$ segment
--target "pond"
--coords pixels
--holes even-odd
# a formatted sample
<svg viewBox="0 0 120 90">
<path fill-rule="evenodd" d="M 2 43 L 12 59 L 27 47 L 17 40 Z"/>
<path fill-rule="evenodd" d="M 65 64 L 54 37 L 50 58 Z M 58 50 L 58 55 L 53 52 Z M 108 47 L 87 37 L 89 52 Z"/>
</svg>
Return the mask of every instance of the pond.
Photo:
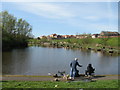
<svg viewBox="0 0 120 90">
<path fill-rule="evenodd" d="M 96 70 L 95 73 L 96 75 L 111 74 L 118 74 L 118 60 L 119 56 L 109 56 L 101 54 L 101 52 L 88 51 L 80 50 L 69 49 L 61 48 L 54 48 L 44 47 L 33 46 L 22 49 L 15 49 L 11 51 L 3 52 L 2 55 L 2 61 L 3 75 L 48 75 L 48 73 L 52 73 L 53 74 L 58 73 L 58 71 L 65 71 L 67 75 L 68 73 L 69 75 L 70 67 L 69 65 L 72 60 L 74 60 L 74 58 L 78 58 L 79 59 L 78 62 L 84 67 L 78 67 L 79 72 L 82 74 L 84 73 L 88 64 L 91 63 Z"/>
</svg>

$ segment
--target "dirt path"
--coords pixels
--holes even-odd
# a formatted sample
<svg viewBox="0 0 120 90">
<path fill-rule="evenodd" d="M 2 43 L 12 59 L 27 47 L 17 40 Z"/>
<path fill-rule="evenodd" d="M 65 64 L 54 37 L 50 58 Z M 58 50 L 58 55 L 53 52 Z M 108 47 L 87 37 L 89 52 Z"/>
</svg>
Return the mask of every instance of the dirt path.
<svg viewBox="0 0 120 90">
<path fill-rule="evenodd" d="M 32 76 L 28 75 L 30 76 L 26 75 L 2 75 L 4 76 L 0 76 L 0 81 L 6 81 L 10 80 L 23 81 L 53 81 L 55 78 L 51 76 Z M 109 80 L 118 79 L 118 75 L 98 75 L 100 76 L 97 75 L 93 77 L 92 76 L 92 80 Z M 77 80 L 87 79 L 88 77 L 83 76 L 85 77 L 82 76 L 80 77 L 75 78 L 75 80 L 76 80 L 79 81 Z M 65 79 L 62 78 L 57 78 L 62 81 L 63 80 Z M 119 76 L 120 76 L 120 75 L 119 74 Z"/>
<path fill-rule="evenodd" d="M 54 77 L 50 76 L 37 76 L 23 75 L 3 75 L 1 80 L 4 81 L 10 80 L 23 81 L 47 81 L 54 80 Z"/>
</svg>

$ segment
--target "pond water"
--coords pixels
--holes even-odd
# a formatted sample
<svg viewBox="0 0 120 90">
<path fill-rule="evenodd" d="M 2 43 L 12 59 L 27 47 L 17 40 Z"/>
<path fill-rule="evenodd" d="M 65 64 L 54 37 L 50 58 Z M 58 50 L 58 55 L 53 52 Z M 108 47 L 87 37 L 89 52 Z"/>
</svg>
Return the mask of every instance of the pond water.
<svg viewBox="0 0 120 90">
<path fill-rule="evenodd" d="M 70 68 L 70 66 L 69 65 L 72 60 L 74 60 L 75 57 L 79 59 L 78 62 L 84 67 L 78 67 L 79 72 L 83 74 L 86 69 L 87 66 L 90 62 L 96 70 L 95 73 L 96 75 L 109 74 L 118 74 L 118 60 L 119 56 L 110 56 L 104 55 L 99 52 L 78 50 L 69 49 L 61 48 L 54 48 L 44 47 L 32 46 L 27 48 L 21 49 L 15 49 L 11 51 L 5 52 L 2 53 L 2 61 L 3 75 L 48 75 L 48 73 L 52 73 L 53 74 L 58 72 L 59 71 L 66 71 L 66 74 L 69 74 Z"/>
</svg>

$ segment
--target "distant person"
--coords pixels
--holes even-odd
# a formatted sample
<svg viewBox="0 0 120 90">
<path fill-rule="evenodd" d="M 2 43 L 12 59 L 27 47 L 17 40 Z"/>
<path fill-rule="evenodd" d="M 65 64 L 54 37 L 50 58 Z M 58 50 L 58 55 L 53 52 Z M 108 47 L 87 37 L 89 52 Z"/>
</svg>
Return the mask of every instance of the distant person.
<svg viewBox="0 0 120 90">
<path fill-rule="evenodd" d="M 78 58 L 74 58 L 76 59 L 74 60 L 70 63 L 71 70 L 70 71 L 70 79 L 74 79 L 77 71 L 77 66 L 82 67 L 82 65 L 79 65 L 78 60 Z"/>
<path fill-rule="evenodd" d="M 94 74 L 95 68 L 92 67 L 92 64 L 88 64 L 87 69 L 86 71 L 85 69 L 85 74 L 86 76 L 91 75 L 92 75 L 93 72 Z"/>
</svg>

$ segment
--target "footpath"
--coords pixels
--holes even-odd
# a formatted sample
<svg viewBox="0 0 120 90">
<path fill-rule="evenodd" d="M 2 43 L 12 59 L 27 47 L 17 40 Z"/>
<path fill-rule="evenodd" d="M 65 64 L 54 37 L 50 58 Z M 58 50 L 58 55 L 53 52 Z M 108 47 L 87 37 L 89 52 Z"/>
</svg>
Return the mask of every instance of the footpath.
<svg viewBox="0 0 120 90">
<path fill-rule="evenodd" d="M 14 81 L 12 80 L 19 81 L 53 81 L 57 79 L 58 80 L 62 81 L 67 80 L 62 77 L 58 77 L 48 76 L 39 76 L 25 75 L 1 75 L 0 77 L 0 81 L 7 81 L 11 80 Z M 119 77 L 120 75 L 94 75 L 96 76 L 90 78 L 93 80 L 108 80 L 119 79 Z M 81 77 L 76 77 L 74 81 L 78 81 L 86 79 L 89 79 L 89 77 L 83 76 L 79 76 Z"/>
</svg>

